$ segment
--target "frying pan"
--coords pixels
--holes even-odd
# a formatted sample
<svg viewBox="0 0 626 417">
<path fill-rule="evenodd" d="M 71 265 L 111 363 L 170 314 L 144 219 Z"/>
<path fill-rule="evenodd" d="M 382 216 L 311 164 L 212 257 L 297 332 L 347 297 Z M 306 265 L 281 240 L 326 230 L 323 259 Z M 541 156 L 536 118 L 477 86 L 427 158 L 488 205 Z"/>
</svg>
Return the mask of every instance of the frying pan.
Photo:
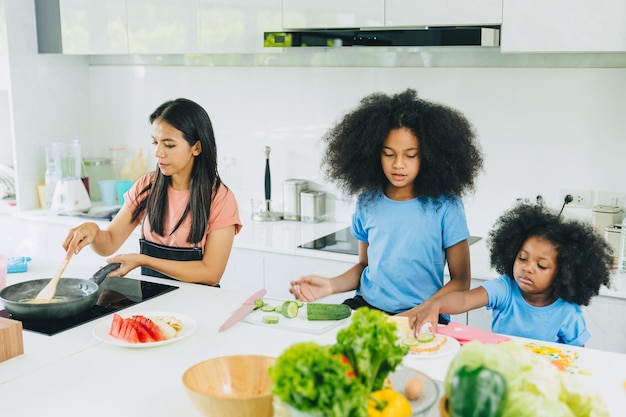
<svg viewBox="0 0 626 417">
<path fill-rule="evenodd" d="M 39 304 L 20 301 L 35 298 L 39 292 L 51 280 L 47 279 L 41 279 L 26 281 L 8 286 L 0 292 L 0 300 L 4 305 L 5 309 L 15 317 L 19 319 L 42 320 L 54 320 L 66 318 L 78 315 L 91 307 L 97 299 L 100 288 L 99 284 L 105 279 L 108 274 L 119 267 L 120 263 L 111 263 L 100 269 L 89 279 L 63 278 L 59 281 L 55 297 L 59 297 L 61 301 Z"/>
</svg>

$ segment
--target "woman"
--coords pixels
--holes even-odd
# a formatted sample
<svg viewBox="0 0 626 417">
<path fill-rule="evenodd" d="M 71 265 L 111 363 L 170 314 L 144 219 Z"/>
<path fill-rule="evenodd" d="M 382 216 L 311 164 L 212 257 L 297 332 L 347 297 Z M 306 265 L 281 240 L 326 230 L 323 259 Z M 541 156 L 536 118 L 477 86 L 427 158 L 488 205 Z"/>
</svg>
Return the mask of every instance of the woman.
<svg viewBox="0 0 626 417">
<path fill-rule="evenodd" d="M 214 134 L 210 118 L 204 109 L 193 101 L 180 98 L 162 104 L 149 116 L 152 127 L 152 141 L 158 169 L 139 178 L 124 197 L 125 203 L 106 230 L 100 229 L 96 223 L 89 222 L 72 229 L 62 245 L 68 254 L 76 253 L 89 244 L 98 255 L 109 256 L 118 250 L 137 226 L 141 224 L 140 254 L 120 254 L 106 260 L 110 263 L 121 263 L 120 267 L 108 276 L 123 276 L 137 267 L 142 267 L 142 274 L 176 279 L 182 281 L 218 286 L 227 263 L 235 236 L 242 227 L 234 194 L 222 183 L 217 170 L 217 154 Z"/>
</svg>

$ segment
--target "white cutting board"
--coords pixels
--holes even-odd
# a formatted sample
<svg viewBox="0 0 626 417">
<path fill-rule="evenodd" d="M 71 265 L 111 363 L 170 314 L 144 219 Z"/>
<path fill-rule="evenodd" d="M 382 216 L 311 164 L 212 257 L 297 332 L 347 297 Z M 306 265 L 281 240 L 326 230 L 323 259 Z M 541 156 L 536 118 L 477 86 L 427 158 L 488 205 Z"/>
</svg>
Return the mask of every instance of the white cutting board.
<svg viewBox="0 0 626 417">
<path fill-rule="evenodd" d="M 300 332 L 315 334 L 321 334 L 349 319 L 348 318 L 340 320 L 316 320 L 312 321 L 308 320 L 306 310 L 307 302 L 299 309 L 297 317 L 292 318 L 288 318 L 277 312 L 266 312 L 259 309 L 253 311 L 241 320 L 251 324 L 282 330 Z M 282 306 L 284 299 L 278 299 L 263 297 L 264 303 L 275 307 Z M 276 324 L 269 324 L 263 323 L 262 318 L 266 315 L 275 315 L 279 317 L 279 322 Z"/>
</svg>

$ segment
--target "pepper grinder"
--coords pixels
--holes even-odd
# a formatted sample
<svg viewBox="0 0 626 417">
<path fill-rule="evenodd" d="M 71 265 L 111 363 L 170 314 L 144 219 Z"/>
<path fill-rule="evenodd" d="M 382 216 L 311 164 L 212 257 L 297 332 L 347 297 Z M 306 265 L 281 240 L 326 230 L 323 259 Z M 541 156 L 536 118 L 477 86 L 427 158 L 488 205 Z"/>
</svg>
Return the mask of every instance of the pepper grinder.
<svg viewBox="0 0 626 417">
<path fill-rule="evenodd" d="M 265 148 L 265 156 L 266 160 L 265 169 L 265 202 L 264 207 L 257 212 L 253 212 L 252 216 L 252 220 L 259 221 L 276 221 L 282 219 L 282 213 L 273 212 L 271 209 L 271 182 L 270 165 L 269 160 L 271 149 L 268 145 Z"/>
</svg>

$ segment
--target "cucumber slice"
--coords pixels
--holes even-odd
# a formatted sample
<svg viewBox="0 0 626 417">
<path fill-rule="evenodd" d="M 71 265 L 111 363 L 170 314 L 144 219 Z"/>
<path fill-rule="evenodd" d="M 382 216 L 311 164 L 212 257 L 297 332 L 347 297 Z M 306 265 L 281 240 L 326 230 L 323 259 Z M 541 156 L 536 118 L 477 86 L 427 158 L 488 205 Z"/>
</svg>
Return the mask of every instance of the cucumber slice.
<svg viewBox="0 0 626 417">
<path fill-rule="evenodd" d="M 433 334 L 429 333 L 421 333 L 418 338 L 418 342 L 421 343 L 428 343 L 434 340 L 435 336 Z"/>
<path fill-rule="evenodd" d="M 294 301 L 285 301 L 282 305 L 281 311 L 282 315 L 288 318 L 292 318 L 296 317 L 298 313 L 298 308 L 299 310 L 297 303 Z"/>
<path fill-rule="evenodd" d="M 255 310 L 263 307 L 264 306 L 264 302 L 262 298 L 258 298 L 254 301 L 255 309 Z"/>
<path fill-rule="evenodd" d="M 401 340 L 401 344 L 408 347 L 415 346 L 416 346 L 420 343 L 415 338 L 411 337 L 406 337 Z"/>
<path fill-rule="evenodd" d="M 303 307 L 304 304 L 305 303 L 300 300 L 295 300 L 296 303 L 298 307 L 299 308 Z"/>
<path fill-rule="evenodd" d="M 279 316 L 277 315 L 272 314 L 270 315 L 264 315 L 262 318 L 262 322 L 265 324 L 278 324 L 279 320 Z"/>
<path fill-rule="evenodd" d="M 266 312 L 274 312 L 276 307 L 269 305 L 266 304 L 261 307 L 261 311 Z"/>
</svg>

